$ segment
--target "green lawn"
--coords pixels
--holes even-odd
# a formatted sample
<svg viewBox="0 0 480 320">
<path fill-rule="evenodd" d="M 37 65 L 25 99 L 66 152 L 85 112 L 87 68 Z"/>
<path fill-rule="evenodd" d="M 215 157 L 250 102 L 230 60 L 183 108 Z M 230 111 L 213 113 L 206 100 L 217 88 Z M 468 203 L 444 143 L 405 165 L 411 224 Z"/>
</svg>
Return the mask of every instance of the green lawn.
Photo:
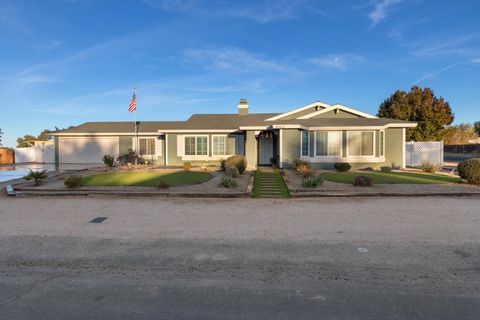
<svg viewBox="0 0 480 320">
<path fill-rule="evenodd" d="M 335 172 L 323 173 L 322 176 L 328 181 L 343 183 L 353 184 L 355 178 L 360 175 L 371 177 L 373 180 L 374 184 L 437 184 L 456 183 L 460 181 L 460 178 L 436 174 L 408 172 L 392 172 L 388 173 L 380 172 L 365 172 L 358 171 L 354 172 Z"/>
<path fill-rule="evenodd" d="M 178 186 L 203 183 L 211 179 L 212 175 L 206 172 L 179 171 L 177 172 L 160 172 L 138 171 L 128 171 L 124 172 L 101 173 L 83 178 L 82 185 L 87 186 L 134 186 L 157 187 L 162 180 L 172 186 Z"/>
</svg>

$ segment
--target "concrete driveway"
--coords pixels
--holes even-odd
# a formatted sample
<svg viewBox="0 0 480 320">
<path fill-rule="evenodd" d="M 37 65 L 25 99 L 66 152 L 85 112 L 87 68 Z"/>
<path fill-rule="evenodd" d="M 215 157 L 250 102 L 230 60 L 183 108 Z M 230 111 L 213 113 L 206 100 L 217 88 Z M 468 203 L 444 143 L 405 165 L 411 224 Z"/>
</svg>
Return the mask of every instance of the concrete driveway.
<svg viewBox="0 0 480 320">
<path fill-rule="evenodd" d="M 400 198 L 273 200 L 240 200 L 65 198 L 0 198 L 0 313 L 2 319 L 477 319 L 480 312 L 480 198 Z M 103 223 L 94 224 L 87 222 L 98 216 L 109 217 Z"/>
</svg>

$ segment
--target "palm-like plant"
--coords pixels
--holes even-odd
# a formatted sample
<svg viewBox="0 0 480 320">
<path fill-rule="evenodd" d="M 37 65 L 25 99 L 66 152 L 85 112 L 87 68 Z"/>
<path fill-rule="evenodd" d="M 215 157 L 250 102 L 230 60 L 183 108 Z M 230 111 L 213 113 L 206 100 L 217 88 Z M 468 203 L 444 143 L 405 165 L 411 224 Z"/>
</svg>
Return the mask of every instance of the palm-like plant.
<svg viewBox="0 0 480 320">
<path fill-rule="evenodd" d="M 47 170 L 38 171 L 34 171 L 30 169 L 29 168 L 30 173 L 27 175 L 23 177 L 25 179 L 31 181 L 29 180 L 34 180 L 34 185 L 36 186 L 40 185 L 41 180 L 45 179 L 49 176 L 46 173 Z"/>
</svg>

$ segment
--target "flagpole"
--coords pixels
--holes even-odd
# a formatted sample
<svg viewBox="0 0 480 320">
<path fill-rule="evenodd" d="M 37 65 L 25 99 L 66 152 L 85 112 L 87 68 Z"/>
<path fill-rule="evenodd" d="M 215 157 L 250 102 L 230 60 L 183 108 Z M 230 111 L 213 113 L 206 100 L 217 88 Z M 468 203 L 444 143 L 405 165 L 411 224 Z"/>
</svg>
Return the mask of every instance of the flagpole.
<svg viewBox="0 0 480 320">
<path fill-rule="evenodd" d="M 135 150 L 134 150 L 138 157 L 138 137 L 137 120 L 137 109 L 135 104 L 134 115 L 134 125 L 135 143 Z M 134 93 L 135 99 L 136 101 L 136 88 L 134 88 Z M 137 156 L 135 159 L 135 165 L 137 165 Z"/>
</svg>

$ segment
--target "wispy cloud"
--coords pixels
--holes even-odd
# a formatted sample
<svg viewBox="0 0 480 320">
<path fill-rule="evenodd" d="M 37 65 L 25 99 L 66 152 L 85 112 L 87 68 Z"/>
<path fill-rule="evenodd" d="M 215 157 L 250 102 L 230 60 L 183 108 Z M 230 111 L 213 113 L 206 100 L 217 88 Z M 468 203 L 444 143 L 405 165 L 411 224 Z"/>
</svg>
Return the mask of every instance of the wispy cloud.
<svg viewBox="0 0 480 320">
<path fill-rule="evenodd" d="M 324 68 L 335 69 L 345 71 L 350 66 L 364 61 L 365 60 L 362 56 L 355 54 L 329 54 L 327 55 L 321 56 L 309 59 L 309 62 L 313 64 Z"/>
<path fill-rule="evenodd" d="M 325 14 L 324 11 L 317 7 L 315 3 L 310 0 L 263 0 L 254 2 L 254 4 L 245 4 L 245 2 L 229 2 L 228 4 L 224 1 L 200 0 L 142 0 L 145 4 L 155 9 L 183 14 L 190 15 L 223 16 L 244 18 L 263 23 L 297 19 L 305 12 L 316 14 Z"/>
<path fill-rule="evenodd" d="M 466 54 L 479 52 L 476 50 L 472 50 L 472 45 L 478 45 L 478 41 L 480 38 L 480 33 L 476 32 L 462 34 L 448 35 L 443 34 L 429 39 L 422 39 L 416 43 L 412 44 L 413 50 L 413 54 L 417 56 L 425 57 L 454 54 Z"/>
<path fill-rule="evenodd" d="M 402 0 L 378 0 L 373 3 L 373 10 L 369 13 L 369 17 L 372 22 L 372 27 L 376 25 L 387 18 L 389 13 L 394 9 L 394 6 L 402 2 Z"/>
<path fill-rule="evenodd" d="M 18 10 L 11 7 L 4 6 L 0 6 L 0 25 L 7 26 L 10 30 L 14 32 L 19 33 L 30 38 L 35 38 L 35 37 L 32 31 L 25 23 L 20 17 Z"/>
<path fill-rule="evenodd" d="M 464 61 L 460 61 L 453 64 L 451 64 L 443 68 L 433 72 L 428 73 L 423 76 L 414 82 L 413 81 L 412 85 L 416 85 L 428 79 L 433 79 L 437 77 L 442 73 L 447 71 L 457 66 L 465 63 Z"/>
<path fill-rule="evenodd" d="M 186 62 L 203 66 L 208 69 L 212 69 L 227 70 L 239 73 L 259 73 L 267 71 L 272 72 L 290 74 L 298 74 L 302 72 L 291 64 L 283 63 L 237 48 L 209 48 L 207 49 L 188 49 L 183 52 L 183 55 Z"/>
</svg>

